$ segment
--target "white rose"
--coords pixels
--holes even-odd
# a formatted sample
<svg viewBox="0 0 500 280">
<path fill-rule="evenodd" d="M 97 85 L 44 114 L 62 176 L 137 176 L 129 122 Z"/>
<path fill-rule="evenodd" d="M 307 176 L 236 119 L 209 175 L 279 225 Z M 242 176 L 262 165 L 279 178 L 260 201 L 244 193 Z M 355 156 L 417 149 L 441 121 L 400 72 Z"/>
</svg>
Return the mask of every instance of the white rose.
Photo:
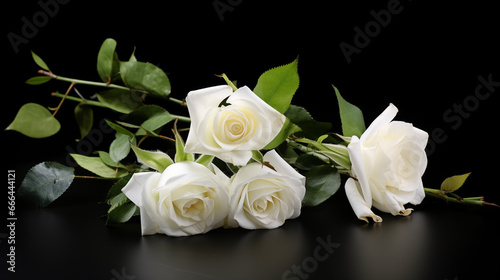
<svg viewBox="0 0 500 280">
<path fill-rule="evenodd" d="M 233 92 L 231 87 L 223 85 L 192 91 L 187 94 L 186 101 L 191 120 L 190 131 L 186 142 L 185 151 L 191 153 L 196 153 L 212 155 L 232 164 L 241 166 L 246 165 L 252 155 L 252 150 L 261 150 L 277 136 L 286 120 L 285 116 L 274 109 L 256 95 L 246 86 Z"/>
<path fill-rule="evenodd" d="M 391 104 L 380 116 L 379 115 L 360 137 L 353 136 L 349 145 L 348 149 L 352 165 L 351 175 L 358 179 L 349 178 L 345 186 L 347 197 L 357 217 L 368 222 L 368 216 L 377 222 L 382 222 L 381 218 L 373 213 L 370 209 L 372 205 L 381 211 L 397 215 L 409 215 L 413 209 L 405 209 L 404 205 L 408 203 L 416 205 L 422 202 L 425 195 L 421 178 L 427 165 L 427 158 L 424 150 L 428 139 L 428 134 L 408 123 L 393 120 L 399 110 Z"/>
<path fill-rule="evenodd" d="M 223 225 L 228 212 L 229 199 L 228 190 L 229 178 L 216 168 L 214 173 L 202 164 L 187 161 L 172 164 L 165 169 L 163 173 L 151 172 L 135 173 L 127 184 L 122 190 L 128 198 L 140 208 L 142 235 L 164 233 L 171 236 L 184 236 L 205 233 L 212 229 Z"/>
<path fill-rule="evenodd" d="M 243 167 L 233 176 L 230 188 L 231 199 L 229 212 L 227 226 L 232 227 L 240 226 L 247 229 L 259 229 L 264 228 L 269 229 L 276 228 L 282 225 L 286 219 L 292 219 L 300 216 L 301 204 L 305 194 L 305 177 L 298 173 L 289 165 L 273 150 L 268 152 L 264 156 L 264 161 L 269 163 L 274 169 L 259 163 L 251 163 Z"/>
</svg>

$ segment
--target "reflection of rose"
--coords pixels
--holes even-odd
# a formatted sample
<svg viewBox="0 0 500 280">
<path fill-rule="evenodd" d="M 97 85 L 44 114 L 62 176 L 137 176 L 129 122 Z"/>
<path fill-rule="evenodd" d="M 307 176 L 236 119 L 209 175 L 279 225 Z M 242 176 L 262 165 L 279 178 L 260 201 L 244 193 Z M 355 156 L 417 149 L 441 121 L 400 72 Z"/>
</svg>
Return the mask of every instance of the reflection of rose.
<svg viewBox="0 0 500 280">
<path fill-rule="evenodd" d="M 246 165 L 252 155 L 251 150 L 261 150 L 276 137 L 285 122 L 285 116 L 280 113 L 266 103 L 245 86 L 237 90 L 233 93 L 231 87 L 224 85 L 189 92 L 186 101 L 191 119 L 190 131 L 186 143 L 185 152 L 213 155 L 227 162 L 241 166 Z"/>
<path fill-rule="evenodd" d="M 227 223 L 229 227 L 235 227 L 240 226 L 247 229 L 276 228 L 282 225 L 286 219 L 292 219 L 298 217 L 300 214 L 302 200 L 305 194 L 305 177 L 298 173 L 273 150 L 268 152 L 264 156 L 264 161 L 269 164 L 273 168 L 257 163 L 251 163 L 241 168 L 232 179 L 230 190 L 231 198 L 230 209 Z"/>
<path fill-rule="evenodd" d="M 413 209 L 404 209 L 406 203 L 419 204 L 423 199 L 425 195 L 421 178 L 427 165 L 427 158 L 424 150 L 428 139 L 428 134 L 408 123 L 391 120 L 397 115 L 397 108 L 391 104 L 380 116 L 376 118 L 359 139 L 354 135 L 348 149 L 352 165 L 352 176 L 358 179 L 349 178 L 346 183 L 346 193 L 352 207 L 358 218 L 367 221 L 369 216 L 379 223 L 382 219 L 370 210 L 372 205 L 381 211 L 390 213 L 394 215 L 409 215 Z"/>
<path fill-rule="evenodd" d="M 151 172 L 135 173 L 127 184 L 122 190 L 128 198 L 140 208 L 142 235 L 161 233 L 173 236 L 184 236 L 205 233 L 214 228 L 221 227 L 228 212 L 229 198 L 227 190 L 229 179 L 215 167 L 215 174 L 206 167 L 200 164 L 192 162 L 179 162 L 168 166 L 163 173 Z"/>
</svg>

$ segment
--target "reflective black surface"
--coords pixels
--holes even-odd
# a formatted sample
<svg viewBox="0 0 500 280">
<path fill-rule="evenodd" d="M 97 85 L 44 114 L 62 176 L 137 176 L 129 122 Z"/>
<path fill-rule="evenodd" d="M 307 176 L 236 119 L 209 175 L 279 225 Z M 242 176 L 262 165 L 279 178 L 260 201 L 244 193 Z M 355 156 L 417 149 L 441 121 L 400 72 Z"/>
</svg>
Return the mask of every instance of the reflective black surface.
<svg viewBox="0 0 500 280">
<path fill-rule="evenodd" d="M 384 222 L 380 224 L 366 224 L 356 219 L 343 193 L 339 193 L 325 203 L 315 208 L 304 208 L 300 218 L 287 221 L 283 227 L 273 230 L 216 229 L 204 235 L 176 238 L 160 235 L 140 237 L 140 222 L 136 219 L 120 227 L 105 227 L 105 220 L 98 218 L 106 213 L 106 206 L 97 204 L 103 186 L 80 183 L 63 195 L 62 200 L 45 209 L 32 209 L 20 205 L 16 229 L 16 272 L 5 274 L 10 279 L 247 279 L 484 279 L 497 275 L 498 253 L 500 249 L 498 221 L 499 210 L 469 209 L 442 204 L 429 203 L 416 207 L 416 211 L 409 217 L 394 217 L 383 213 Z M 89 198 L 82 191 L 94 191 L 96 198 Z M 81 193 L 84 199 L 77 198 Z"/>
</svg>

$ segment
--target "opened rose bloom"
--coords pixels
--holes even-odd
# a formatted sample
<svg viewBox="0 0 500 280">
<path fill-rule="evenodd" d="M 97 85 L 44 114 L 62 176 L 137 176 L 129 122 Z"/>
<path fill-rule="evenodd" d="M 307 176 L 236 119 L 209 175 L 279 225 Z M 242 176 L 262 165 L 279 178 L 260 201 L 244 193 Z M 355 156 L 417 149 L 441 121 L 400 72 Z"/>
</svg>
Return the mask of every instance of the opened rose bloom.
<svg viewBox="0 0 500 280">
<path fill-rule="evenodd" d="M 172 164 L 165 169 L 163 173 L 151 172 L 135 173 L 127 184 L 122 190 L 128 198 L 140 208 L 142 234 L 146 235 L 158 233 L 164 233 L 171 236 L 184 236 L 205 233 L 212 229 L 222 226 L 227 215 L 229 202 L 228 189 L 229 178 L 213 166 L 215 173 L 203 165 L 193 162 L 186 161 Z"/>
<path fill-rule="evenodd" d="M 191 119 L 190 129 L 185 148 L 186 152 L 212 155 L 232 164 L 240 166 L 246 165 L 252 155 L 252 150 L 260 150 L 272 141 L 279 133 L 286 119 L 284 115 L 274 109 L 256 95 L 247 87 L 240 88 L 234 92 L 230 86 L 223 85 L 192 91 L 187 94 L 186 101 Z"/>
<path fill-rule="evenodd" d="M 231 196 L 230 209 L 227 222 L 227 227 L 235 227 L 240 226 L 246 229 L 270 229 L 280 227 L 284 223 L 286 219 L 292 219 L 298 217 L 301 211 L 301 204 L 305 194 L 305 177 L 300 174 L 296 171 L 277 154 L 275 150 L 267 152 L 264 156 L 265 165 L 255 162 L 242 167 L 231 180 L 230 192 Z"/>
<path fill-rule="evenodd" d="M 392 121 L 398 111 L 395 105 L 391 105 L 380 115 L 372 123 L 360 137 L 353 136 L 348 146 L 348 150 L 352 164 L 351 171 L 351 177 L 347 181 L 345 186 L 346 194 L 353 209 L 358 218 L 367 222 L 369 217 L 378 223 L 383 219 L 371 211 L 371 205 L 380 210 L 395 215 L 409 215 L 413 209 L 405 209 L 404 205 L 410 203 L 415 205 L 420 204 L 425 195 L 421 178 L 427 166 L 427 158 L 424 150 L 428 139 L 428 134 L 409 123 L 398 121 Z"/>
</svg>

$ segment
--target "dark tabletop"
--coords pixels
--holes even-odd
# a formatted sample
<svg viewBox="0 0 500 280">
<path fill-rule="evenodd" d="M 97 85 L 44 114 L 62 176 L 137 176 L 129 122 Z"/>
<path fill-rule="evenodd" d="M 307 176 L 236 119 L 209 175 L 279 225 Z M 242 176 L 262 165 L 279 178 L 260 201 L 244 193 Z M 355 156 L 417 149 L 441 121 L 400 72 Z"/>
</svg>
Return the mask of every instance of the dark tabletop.
<svg viewBox="0 0 500 280">
<path fill-rule="evenodd" d="M 500 249 L 498 221 L 499 210 L 472 209 L 431 202 L 416 207 L 416 211 L 408 217 L 394 217 L 388 214 L 382 214 L 384 221 L 380 224 L 366 224 L 355 217 L 345 197 L 341 192 L 320 206 L 313 208 L 304 208 L 300 217 L 286 222 L 283 227 L 273 230 L 216 229 L 204 235 L 176 238 L 163 235 L 141 236 L 139 219 L 134 219 L 127 224 L 116 227 L 107 227 L 103 218 L 107 208 L 99 203 L 104 185 L 80 181 L 64 194 L 62 199 L 45 209 L 34 209 L 19 204 L 16 225 L 16 272 L 7 274 L 8 279 L 163 279 L 386 279 L 486 279 L 498 274 L 498 253 Z"/>
</svg>

